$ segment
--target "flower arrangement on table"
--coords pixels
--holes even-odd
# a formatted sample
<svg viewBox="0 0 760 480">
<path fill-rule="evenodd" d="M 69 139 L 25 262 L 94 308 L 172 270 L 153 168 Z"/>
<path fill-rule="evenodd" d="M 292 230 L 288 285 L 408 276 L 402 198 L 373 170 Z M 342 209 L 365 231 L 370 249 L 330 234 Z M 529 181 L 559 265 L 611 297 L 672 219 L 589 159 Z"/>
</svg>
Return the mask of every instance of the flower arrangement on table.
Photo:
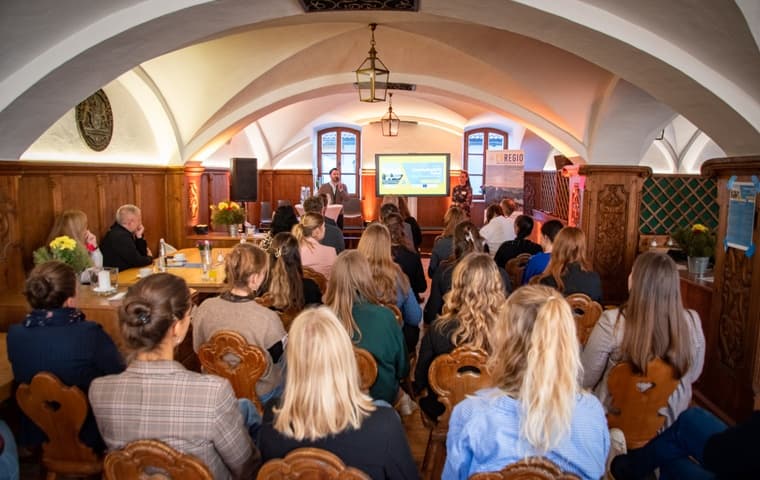
<svg viewBox="0 0 760 480">
<path fill-rule="evenodd" d="M 242 223 L 245 219 L 244 211 L 238 203 L 230 201 L 231 202 L 221 201 L 216 205 L 211 207 L 212 211 L 212 222 L 217 225 L 237 225 Z"/>
<path fill-rule="evenodd" d="M 54 238 L 47 246 L 41 247 L 33 252 L 33 260 L 35 264 L 39 264 L 55 260 L 63 262 L 69 265 L 78 273 L 84 271 L 87 267 L 91 266 L 91 261 L 87 251 L 83 248 L 73 239 L 65 235 Z"/>
<path fill-rule="evenodd" d="M 716 241 L 715 235 L 707 226 L 697 223 L 690 227 L 684 227 L 672 233 L 671 237 L 689 257 L 712 257 L 715 251 Z"/>
</svg>

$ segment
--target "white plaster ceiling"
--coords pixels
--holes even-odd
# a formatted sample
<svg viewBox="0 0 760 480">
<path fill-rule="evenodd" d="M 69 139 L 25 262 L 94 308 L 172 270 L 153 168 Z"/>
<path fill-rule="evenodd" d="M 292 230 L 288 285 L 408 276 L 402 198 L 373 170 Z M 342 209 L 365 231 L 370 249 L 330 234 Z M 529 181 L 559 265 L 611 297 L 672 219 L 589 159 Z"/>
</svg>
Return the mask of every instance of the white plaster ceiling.
<svg viewBox="0 0 760 480">
<path fill-rule="evenodd" d="M 132 92 L 136 105 L 150 104 L 150 115 L 162 115 L 177 147 L 172 157 L 181 161 L 207 157 L 238 134 L 247 136 L 249 145 L 264 150 L 274 164 L 308 142 L 314 126 L 331 122 L 363 125 L 383 114 L 387 104 L 360 104 L 351 85 L 354 71 L 369 49 L 369 22 L 379 22 L 376 37 L 379 55 L 392 72 L 391 81 L 417 83 L 417 92 L 397 92 L 393 108 L 404 118 L 458 132 L 479 123 L 499 123 L 514 131 L 528 130 L 564 154 L 593 163 L 637 163 L 648 150 L 655 134 L 679 113 L 728 155 L 760 153 L 760 56 L 753 32 L 757 10 L 726 0 L 637 0 L 533 0 L 505 1 L 423 0 L 417 13 L 357 11 L 304 15 L 298 0 L 227 0 L 222 2 L 167 0 L 111 0 L 107 3 L 82 0 L 4 0 L 0 10 L 0 159 L 18 159 L 76 104 L 90 93 L 117 80 Z M 135 77 L 145 85 L 134 86 Z"/>
</svg>

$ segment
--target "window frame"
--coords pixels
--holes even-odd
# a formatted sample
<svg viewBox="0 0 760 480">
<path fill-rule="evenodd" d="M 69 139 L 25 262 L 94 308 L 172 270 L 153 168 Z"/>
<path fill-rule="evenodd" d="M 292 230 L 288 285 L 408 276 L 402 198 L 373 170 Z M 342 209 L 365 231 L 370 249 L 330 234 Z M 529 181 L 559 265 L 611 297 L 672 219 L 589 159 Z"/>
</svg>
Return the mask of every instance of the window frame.
<svg viewBox="0 0 760 480">
<path fill-rule="evenodd" d="M 354 186 L 353 190 L 356 196 L 360 197 L 360 174 L 359 176 L 361 161 L 361 131 L 350 127 L 329 127 L 317 131 L 317 157 L 316 161 L 317 169 L 317 177 L 320 181 L 320 185 L 322 185 L 322 177 L 329 174 L 329 170 L 323 171 L 322 164 L 322 158 L 323 154 L 322 145 L 322 137 L 327 134 L 336 133 L 336 167 L 341 173 L 341 182 L 346 183 L 343 177 L 343 173 L 348 173 L 341 166 L 341 161 L 343 154 L 341 151 L 342 145 L 341 138 L 343 133 L 349 133 L 355 135 L 356 139 L 356 150 L 355 154 L 356 158 L 354 176 Z M 350 185 L 347 185 L 349 191 L 351 191 Z"/>
<path fill-rule="evenodd" d="M 507 132 L 496 128 L 488 127 L 471 129 L 464 132 L 464 144 L 463 169 L 467 171 L 470 176 L 470 164 L 469 159 L 470 155 L 469 150 L 469 137 L 474 134 L 478 134 L 482 133 L 484 136 L 484 148 L 482 156 L 482 185 L 487 185 L 487 177 L 486 164 L 489 139 L 489 134 L 504 136 L 504 149 L 508 149 L 508 142 L 509 136 Z M 478 190 L 473 189 L 473 199 L 483 199 L 484 195 Z M 472 155 L 480 155 L 478 152 Z"/>
</svg>

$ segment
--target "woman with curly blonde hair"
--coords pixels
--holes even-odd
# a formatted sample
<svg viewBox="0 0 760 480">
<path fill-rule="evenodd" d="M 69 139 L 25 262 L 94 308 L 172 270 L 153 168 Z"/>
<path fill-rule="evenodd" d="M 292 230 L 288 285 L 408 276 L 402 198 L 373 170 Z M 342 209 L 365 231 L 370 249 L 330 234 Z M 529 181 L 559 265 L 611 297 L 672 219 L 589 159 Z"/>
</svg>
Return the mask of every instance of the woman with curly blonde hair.
<svg viewBox="0 0 760 480">
<path fill-rule="evenodd" d="M 411 350 L 415 349 L 419 333 L 418 326 L 422 317 L 422 311 L 414 293 L 411 288 L 408 277 L 394 261 L 391 252 L 391 238 L 388 228 L 379 223 L 372 223 L 364 231 L 358 244 L 357 250 L 367 258 L 376 284 L 380 301 L 384 304 L 397 306 L 402 314 L 404 325 L 405 336 L 407 340 L 407 348 Z"/>
<path fill-rule="evenodd" d="M 368 262 L 362 254 L 355 250 L 346 250 L 339 255 L 334 267 L 334 275 L 330 277 L 323 302 L 335 312 L 354 344 L 369 351 L 377 361 L 378 373 L 376 382 L 370 389 L 370 395 L 374 398 L 393 404 L 398 394 L 400 380 L 407 375 L 409 368 L 408 360 L 402 332 L 392 311 L 382 305 L 378 298 L 376 285 Z"/>
<path fill-rule="evenodd" d="M 446 294 L 443 312 L 428 330 L 422 341 L 415 371 L 414 389 L 419 395 L 428 385 L 428 371 L 431 364 L 437 356 L 450 352 L 457 347 L 465 345 L 491 352 L 491 343 L 489 339 L 489 331 L 500 308 L 505 301 L 504 286 L 497 267 L 489 255 L 484 253 L 472 253 L 464 257 L 454 270 L 451 291 Z M 422 409 L 430 418 L 437 418 L 445 409 L 431 390 L 427 396 L 421 398 L 419 402 Z"/>
<path fill-rule="evenodd" d="M 293 225 L 291 233 L 298 241 L 301 258 L 302 262 L 302 266 L 311 268 L 320 273 L 329 279 L 332 268 L 337 256 L 335 248 L 323 245 L 319 242 L 324 238 L 326 229 L 324 217 L 320 214 L 314 213 L 307 213 L 301 217 L 299 224 Z"/>
<path fill-rule="evenodd" d="M 609 434 L 603 407 L 593 395 L 582 390 L 578 382 L 581 366 L 572 310 L 560 293 L 546 286 L 528 285 L 516 290 L 507 300 L 493 324 L 490 337 L 492 353 L 487 365 L 494 386 L 477 392 L 456 405 L 451 416 L 447 441 L 447 457 L 442 478 L 463 480 L 477 472 L 494 471 L 529 456 L 542 456 L 556 464 L 562 471 L 575 474 L 584 479 L 598 479 L 603 475 L 609 443 Z"/>
<path fill-rule="evenodd" d="M 585 235 L 581 229 L 574 227 L 566 227 L 561 229 L 555 238 L 552 245 L 552 251 L 548 265 L 539 278 L 539 283 L 556 288 L 566 296 L 575 293 L 582 293 L 587 295 L 595 301 L 601 301 L 602 294 L 601 281 L 598 273 L 591 270 L 591 265 L 586 256 L 586 242 Z"/>
<path fill-rule="evenodd" d="M 361 392 L 358 369 L 351 342 L 339 320 L 329 308 L 307 309 L 295 319 L 291 328 L 287 355 L 288 371 L 284 393 L 279 405 L 267 405 L 260 433 L 259 447 L 264 461 L 273 458 L 281 458 L 294 449 L 304 447 L 315 447 L 329 451 L 341 458 L 347 465 L 360 469 L 375 479 L 417 479 L 418 474 L 403 427 L 398 417 L 391 408 L 376 406 L 368 395 Z"/>
</svg>

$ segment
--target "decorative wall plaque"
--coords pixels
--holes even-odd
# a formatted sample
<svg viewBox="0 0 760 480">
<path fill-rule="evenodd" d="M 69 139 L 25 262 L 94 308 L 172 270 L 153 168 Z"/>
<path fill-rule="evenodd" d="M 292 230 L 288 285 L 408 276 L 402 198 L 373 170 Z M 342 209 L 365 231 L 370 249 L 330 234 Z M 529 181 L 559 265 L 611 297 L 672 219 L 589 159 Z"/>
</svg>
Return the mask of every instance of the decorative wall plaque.
<svg viewBox="0 0 760 480">
<path fill-rule="evenodd" d="M 113 117 L 110 103 L 104 91 L 101 89 L 77 105 L 76 110 L 76 123 L 81 136 L 89 147 L 96 151 L 102 151 L 106 149 L 111 140 L 113 132 Z"/>
<path fill-rule="evenodd" d="M 350 10 L 374 10 L 397 11 L 418 11 L 419 7 L 418 0 L 300 0 L 305 12 L 341 11 Z"/>
</svg>

